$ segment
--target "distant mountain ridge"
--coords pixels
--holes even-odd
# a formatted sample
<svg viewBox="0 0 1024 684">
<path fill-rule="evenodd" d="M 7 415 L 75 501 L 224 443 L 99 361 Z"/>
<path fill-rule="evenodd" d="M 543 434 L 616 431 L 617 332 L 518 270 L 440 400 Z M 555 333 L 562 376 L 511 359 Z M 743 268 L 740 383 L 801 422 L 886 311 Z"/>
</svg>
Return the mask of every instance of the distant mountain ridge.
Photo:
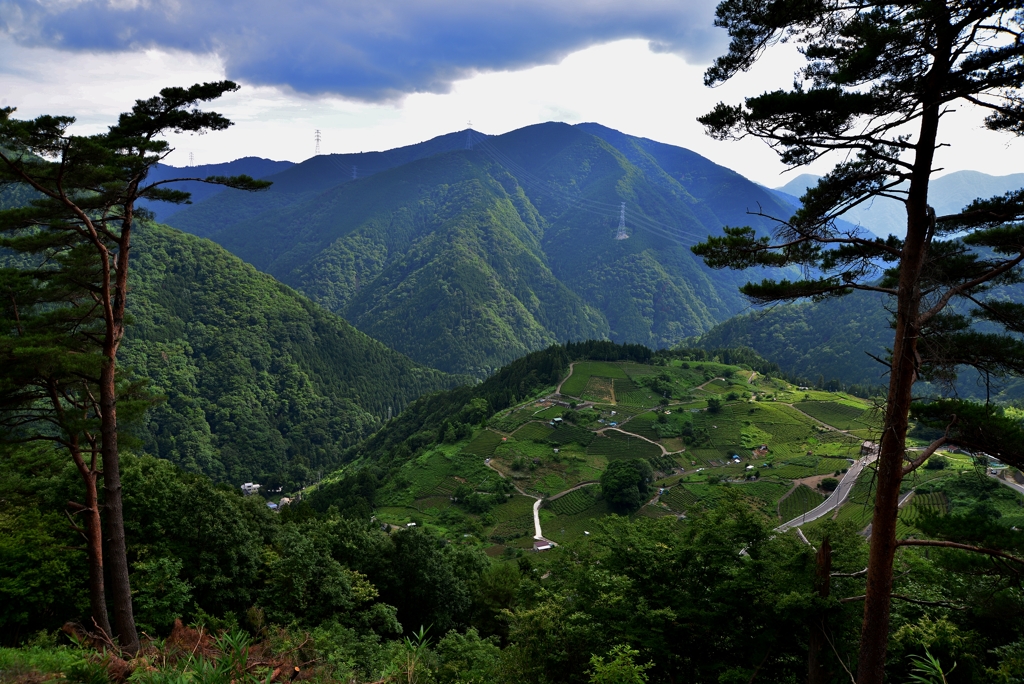
<svg viewBox="0 0 1024 684">
<path fill-rule="evenodd" d="M 929 192 L 929 200 L 939 215 L 957 213 L 976 198 L 988 198 L 1024 187 L 1024 173 L 996 176 L 970 170 L 952 172 L 931 181 Z M 856 207 L 842 216 L 846 221 L 864 228 L 877 235 L 884 237 L 890 234 L 901 236 L 905 233 L 906 214 L 903 205 L 895 199 L 878 198 L 869 203 Z M 808 187 L 815 185 L 820 177 L 810 174 L 802 174 L 775 190 L 798 199 L 802 196 Z"/>
<path fill-rule="evenodd" d="M 764 188 L 687 150 L 628 135 L 594 124 L 568 125 L 548 122 L 494 137 L 463 131 L 388 152 L 316 157 L 265 178 L 275 183 L 269 191 L 255 195 L 224 191 L 170 216 L 168 224 L 211 239 L 341 315 L 358 328 L 418 361 L 451 372 L 469 372 L 481 378 L 510 360 L 554 342 L 598 338 L 663 347 L 704 331 L 746 306 L 736 289 L 750 274 L 709 270 L 687 248 L 727 224 L 750 223 L 767 230 L 770 224 L 746 213 L 747 208 L 782 213 L 790 208 Z M 613 240 L 624 201 L 628 240 Z"/>
<path fill-rule="evenodd" d="M 258 179 L 275 174 L 294 165 L 291 161 L 277 161 L 256 157 L 244 157 L 230 162 L 182 167 L 158 164 L 151 170 L 147 178 L 149 182 L 162 181 L 184 177 L 196 177 L 248 175 Z M 174 189 L 185 191 L 191 193 L 191 203 L 200 202 L 217 194 L 224 189 L 220 186 L 194 181 L 174 184 Z M 162 222 L 188 205 L 179 205 L 162 202 L 145 202 L 141 204 L 154 213 L 155 219 Z"/>
</svg>

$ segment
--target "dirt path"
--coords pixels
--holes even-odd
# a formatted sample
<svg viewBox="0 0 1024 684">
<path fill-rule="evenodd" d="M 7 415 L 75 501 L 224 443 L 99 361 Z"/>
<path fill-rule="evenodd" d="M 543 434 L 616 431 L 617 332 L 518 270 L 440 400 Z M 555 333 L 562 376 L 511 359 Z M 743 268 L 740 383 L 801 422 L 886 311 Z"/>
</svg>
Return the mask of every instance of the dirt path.
<svg viewBox="0 0 1024 684">
<path fill-rule="evenodd" d="M 706 385 L 717 380 L 727 381 L 725 377 L 716 377 L 710 379 L 706 381 L 702 384 L 694 388 L 695 389 L 707 391 L 704 389 Z"/>
<path fill-rule="evenodd" d="M 561 390 L 564 383 L 573 375 L 575 362 L 570 362 L 570 371 L 568 375 L 559 383 L 555 390 L 555 394 L 561 395 Z"/>
<path fill-rule="evenodd" d="M 560 498 L 565 495 L 572 492 L 594 484 L 600 484 L 596 479 L 595 480 L 582 482 L 568 489 L 548 497 L 549 502 Z"/>
<path fill-rule="evenodd" d="M 543 535 L 539 512 L 543 497 L 539 497 L 528 493 L 523 490 L 503 472 L 485 460 L 485 465 L 497 473 L 502 477 L 511 481 L 515 490 L 522 495 L 535 500 L 532 509 L 535 535 L 533 537 L 535 541 L 544 541 L 556 547 L 557 543 L 545 538 Z M 571 491 L 584 485 L 578 485 L 578 486 L 555 495 L 556 498 Z"/>
</svg>

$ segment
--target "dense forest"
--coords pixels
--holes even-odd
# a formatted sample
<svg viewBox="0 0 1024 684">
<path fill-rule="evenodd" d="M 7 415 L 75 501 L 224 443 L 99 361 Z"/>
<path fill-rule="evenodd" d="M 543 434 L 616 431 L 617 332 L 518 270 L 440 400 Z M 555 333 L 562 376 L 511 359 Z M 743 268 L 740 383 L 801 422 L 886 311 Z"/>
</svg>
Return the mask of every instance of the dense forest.
<svg viewBox="0 0 1024 684">
<path fill-rule="evenodd" d="M 295 292 L 240 261 L 212 243 L 157 225 L 141 226 L 134 251 L 133 296 L 129 310 L 133 320 L 123 358 L 134 374 L 147 380 L 151 391 L 163 398 L 134 429 L 146 452 L 234 485 L 254 479 L 272 487 L 284 485 L 290 489 L 311 481 L 314 471 L 326 471 L 340 464 L 343 451 L 377 430 L 390 413 L 397 414 L 419 395 L 457 384 L 460 379 L 418 365 L 373 340 Z"/>
</svg>

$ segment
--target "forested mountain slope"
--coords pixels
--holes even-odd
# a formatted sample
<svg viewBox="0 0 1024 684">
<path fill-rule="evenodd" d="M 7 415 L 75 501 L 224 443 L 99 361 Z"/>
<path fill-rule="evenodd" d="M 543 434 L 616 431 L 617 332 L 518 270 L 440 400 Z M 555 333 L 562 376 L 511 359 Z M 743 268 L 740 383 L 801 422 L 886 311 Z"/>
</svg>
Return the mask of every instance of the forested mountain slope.
<svg viewBox="0 0 1024 684">
<path fill-rule="evenodd" d="M 317 156 L 279 172 L 261 177 L 274 183 L 267 191 L 256 194 L 230 189 L 222 190 L 205 200 L 183 208 L 168 217 L 165 223 L 200 236 L 211 237 L 226 227 L 258 215 L 265 211 L 283 207 L 309 199 L 332 187 L 428 156 L 464 147 L 467 137 L 461 133 L 452 133 L 417 144 L 382 152 L 325 155 Z"/>
<path fill-rule="evenodd" d="M 823 384 L 836 381 L 843 386 L 857 385 L 875 387 L 889 384 L 885 367 L 869 355 L 885 358 L 893 338 L 886 297 L 877 293 L 855 292 L 845 297 L 825 301 L 786 304 L 735 317 L 717 326 L 700 337 L 695 344 L 706 349 L 747 346 L 779 365 L 784 372 L 813 383 Z M 959 395 L 982 400 L 986 399 L 986 387 L 974 370 L 964 370 L 952 391 Z M 1019 381 L 991 378 L 991 400 L 1008 401 L 1024 399 L 1024 385 Z M 937 393 L 948 393 L 952 389 L 919 383 L 916 394 L 927 396 Z M 1013 301 L 1021 301 L 1024 292 L 1018 286 L 1001 290 Z"/>
<path fill-rule="evenodd" d="M 234 482 L 262 478 L 264 483 L 300 484 L 313 470 L 338 464 L 341 451 L 377 429 L 390 411 L 396 413 L 421 394 L 455 386 L 458 379 L 419 365 L 370 338 L 296 292 L 230 255 L 213 243 L 160 225 L 139 225 L 133 249 L 132 292 L 128 310 L 133 320 L 123 349 L 123 364 L 150 381 L 151 388 L 167 400 L 149 411 L 138 431 L 145 450 L 189 469 Z"/>
<path fill-rule="evenodd" d="M 704 331 L 744 308 L 736 288 L 749 274 L 709 271 L 687 248 L 728 223 L 753 222 L 745 208 L 765 207 L 783 214 L 788 208 L 759 186 L 688 151 L 632 137 L 593 124 L 578 126 L 548 123 L 490 138 L 472 133 L 473 150 L 465 150 L 466 134 L 453 134 L 423 144 L 379 154 L 378 164 L 390 167 L 362 179 L 343 178 L 339 158 L 317 157 L 268 179 L 276 184 L 249 206 L 233 193 L 221 193 L 170 218 L 171 223 L 196 234 L 208 235 L 240 257 L 341 314 L 355 326 L 418 361 L 450 372 L 469 372 L 481 378 L 512 359 L 557 341 L 599 338 L 663 347 Z M 621 202 L 626 202 L 627 240 L 615 240 Z"/>
</svg>

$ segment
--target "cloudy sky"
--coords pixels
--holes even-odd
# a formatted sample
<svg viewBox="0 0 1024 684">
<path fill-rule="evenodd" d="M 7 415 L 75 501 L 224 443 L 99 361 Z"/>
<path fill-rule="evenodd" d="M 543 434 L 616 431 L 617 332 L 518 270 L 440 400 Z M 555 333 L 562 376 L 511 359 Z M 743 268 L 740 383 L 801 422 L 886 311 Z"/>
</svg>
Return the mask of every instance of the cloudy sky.
<svg viewBox="0 0 1024 684">
<path fill-rule="evenodd" d="M 321 130 L 323 153 L 355 152 L 396 147 L 467 127 L 492 135 L 542 121 L 595 121 L 625 132 L 687 147 L 769 186 L 780 186 L 801 171 L 785 173 L 774 154 L 760 141 L 716 142 L 706 137 L 694 119 L 717 103 L 791 84 L 800 57 L 785 45 L 771 51 L 754 70 L 713 91 L 702 85 L 702 71 L 726 45 L 724 32 L 713 27 L 714 0 L 576 0 L 558 3 L 546 0 L 171 0 L 0 0 L 0 105 L 17 106 L 19 118 L 45 113 L 77 115 L 81 132 L 101 130 L 137 98 L 154 95 L 161 87 L 230 78 L 244 87 L 215 107 L 237 122 L 228 132 L 176 139 L 171 164 L 212 163 L 249 155 L 300 161 L 314 154 L 314 130 Z M 943 131 L 951 147 L 942 149 L 939 164 L 948 170 L 974 169 L 997 175 L 1024 172 L 1024 144 L 981 130 L 981 114 L 965 109 L 949 116 Z"/>
</svg>

